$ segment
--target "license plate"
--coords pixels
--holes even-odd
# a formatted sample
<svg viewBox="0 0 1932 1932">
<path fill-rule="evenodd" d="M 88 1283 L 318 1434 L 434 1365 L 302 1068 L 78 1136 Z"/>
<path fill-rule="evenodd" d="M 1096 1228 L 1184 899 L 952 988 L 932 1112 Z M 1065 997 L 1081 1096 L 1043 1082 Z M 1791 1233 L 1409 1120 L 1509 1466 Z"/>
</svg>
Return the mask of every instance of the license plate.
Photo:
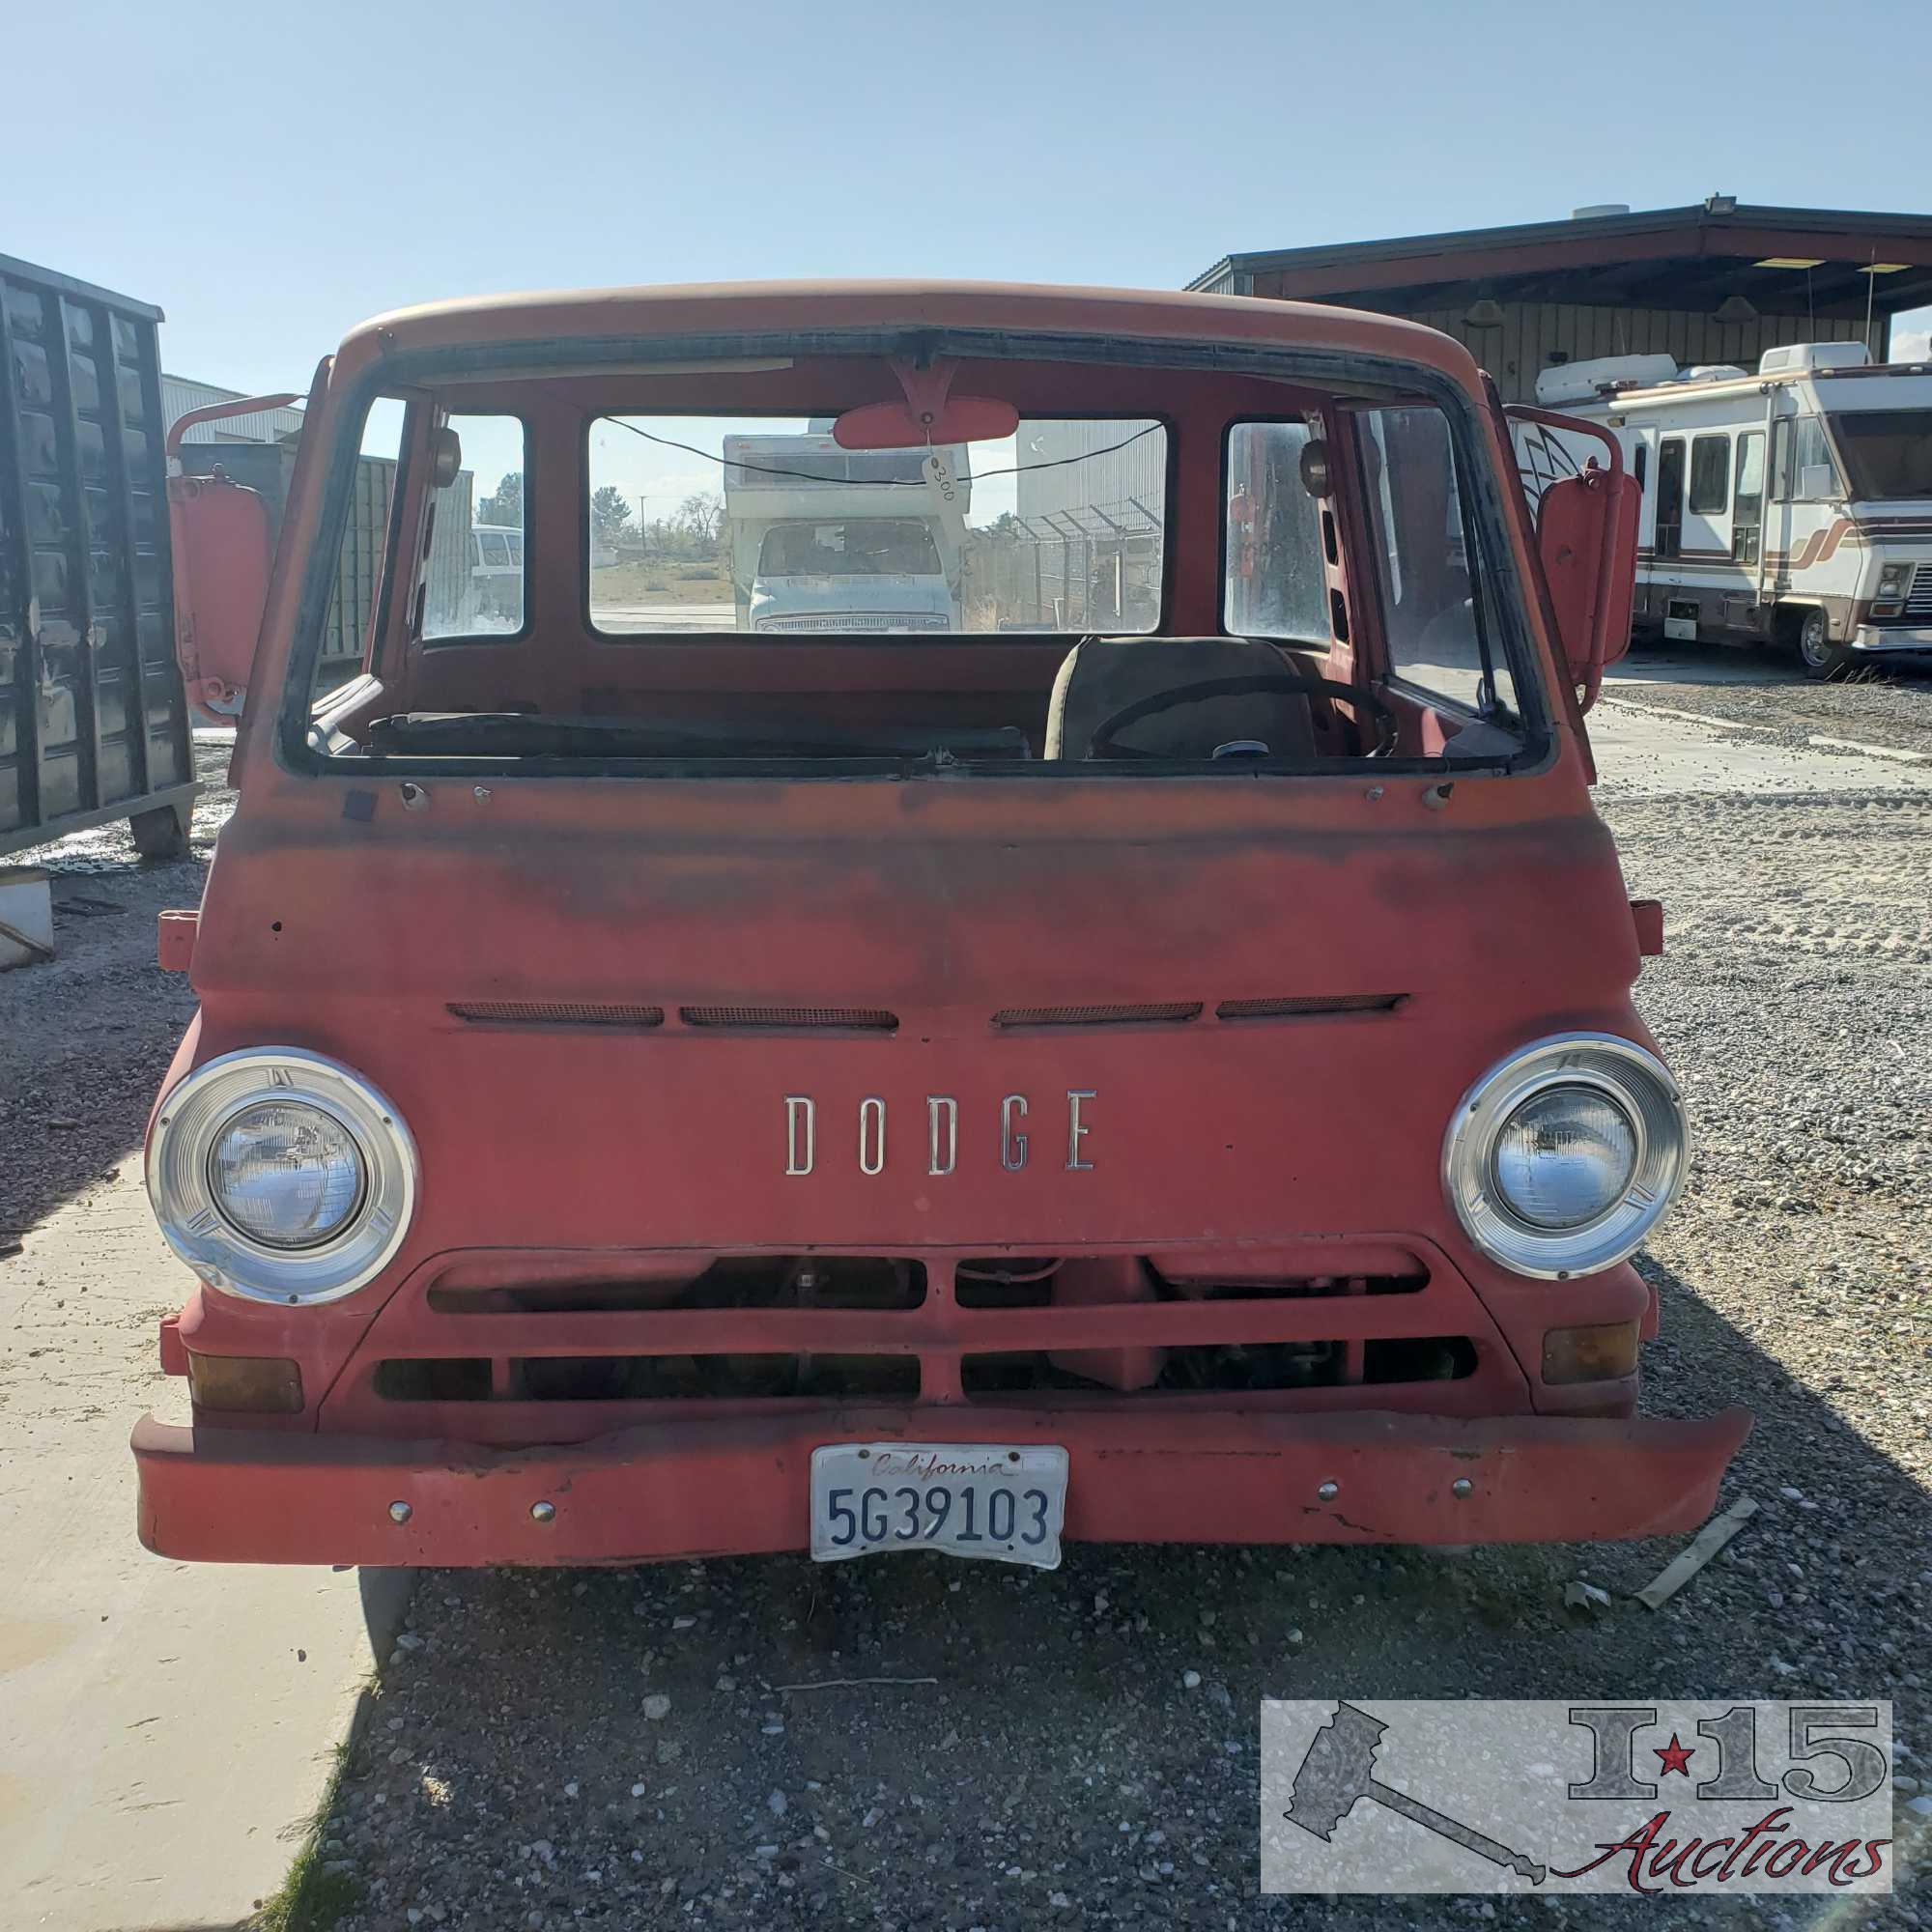
<svg viewBox="0 0 1932 1932">
<path fill-rule="evenodd" d="M 813 1560 L 829 1562 L 897 1550 L 937 1549 L 961 1557 L 1004 1561 L 1049 1569 L 1059 1567 L 1068 1463 L 1064 1446 L 876 1442 L 825 1445 L 813 1450 L 810 1488 L 810 1552 Z"/>
</svg>

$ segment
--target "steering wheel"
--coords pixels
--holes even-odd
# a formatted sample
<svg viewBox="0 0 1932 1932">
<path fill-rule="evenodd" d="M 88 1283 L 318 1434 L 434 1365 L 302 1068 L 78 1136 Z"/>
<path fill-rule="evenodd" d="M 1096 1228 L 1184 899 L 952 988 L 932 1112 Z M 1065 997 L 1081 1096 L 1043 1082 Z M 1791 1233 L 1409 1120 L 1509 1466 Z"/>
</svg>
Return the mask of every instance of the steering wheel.
<svg viewBox="0 0 1932 1932">
<path fill-rule="evenodd" d="M 1304 676 L 1265 674 L 1197 681 L 1159 692 L 1136 701 L 1106 718 L 1090 735 L 1087 755 L 1133 758 L 1165 755 L 1119 744 L 1115 734 L 1133 724 L 1188 703 L 1215 697 L 1277 694 L 1306 695 L 1318 691 L 1354 705 L 1366 704 L 1376 717 L 1378 742 L 1366 756 L 1386 755 L 1395 746 L 1399 729 L 1397 715 L 1379 696 L 1366 689 L 1311 673 Z"/>
</svg>

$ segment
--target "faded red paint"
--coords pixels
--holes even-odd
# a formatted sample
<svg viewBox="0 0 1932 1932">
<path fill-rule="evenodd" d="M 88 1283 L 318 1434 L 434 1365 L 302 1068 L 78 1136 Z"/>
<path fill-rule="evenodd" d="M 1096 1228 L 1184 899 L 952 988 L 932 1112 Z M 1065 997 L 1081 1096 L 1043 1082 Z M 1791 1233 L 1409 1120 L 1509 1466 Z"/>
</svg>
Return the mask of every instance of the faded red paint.
<svg viewBox="0 0 1932 1932">
<path fill-rule="evenodd" d="M 427 781 L 427 803 L 406 811 L 394 781 L 285 768 L 270 734 L 344 384 L 398 349 L 579 336 L 923 324 L 1236 346 L 1292 343 L 1397 355 L 1448 377 L 1480 412 L 1497 472 L 1515 477 L 1506 433 L 1462 347 L 1385 317 L 1209 298 L 891 285 L 607 293 L 406 310 L 359 329 L 317 377 L 237 756 L 240 792 L 191 944 L 199 1010 L 167 1083 L 219 1053 L 274 1042 L 329 1053 L 381 1084 L 422 1150 L 420 1206 L 391 1267 L 340 1303 L 281 1310 L 197 1289 L 167 1350 L 296 1360 L 309 1406 L 284 1417 L 198 1413 L 192 1430 L 138 1430 L 143 1540 L 182 1558 L 376 1563 L 582 1562 L 804 1547 L 810 1447 L 872 1436 L 1067 1445 L 1069 1537 L 1457 1542 L 1653 1534 L 1698 1520 L 1748 1419 L 1634 1420 L 1635 1379 L 1548 1387 L 1538 1374 L 1547 1328 L 1654 1319 L 1654 1294 L 1629 1266 L 1560 1285 L 1513 1275 L 1475 1255 L 1444 1197 L 1437 1162 L 1449 1111 L 1484 1067 L 1540 1035 L 1594 1028 L 1649 1043 L 1633 1005 L 1639 924 L 1587 788 L 1587 746 L 1544 603 L 1527 613 L 1555 723 L 1543 769 L 1453 785 L 1351 771 L 1271 783 L 545 780 Z M 377 640 L 377 670 L 412 708 L 458 708 L 520 677 L 538 702 L 620 677 L 673 716 L 716 691 L 864 718 L 928 685 L 995 721 L 1043 697 L 1067 640 L 1018 637 L 889 661 L 854 645 L 727 640 L 612 646 L 573 620 L 523 640 L 408 653 L 400 633 Z M 1065 364 L 961 365 L 959 392 L 1168 416 L 1176 439 L 1169 632 L 1219 629 L 1222 431 L 1232 415 L 1278 412 L 1285 390 L 1259 378 Z M 748 1353 L 897 1356 L 919 1364 L 917 1400 L 523 1401 L 509 1385 L 514 1361 Z M 460 409 L 517 409 L 531 426 L 529 594 L 546 610 L 580 611 L 579 440 L 585 413 L 675 402 L 686 380 L 654 375 L 466 384 Z M 894 1257 L 924 1271 L 916 1307 L 667 1309 L 651 1296 L 718 1257 Z M 1147 1392 L 1148 1371 L 1176 1347 L 1333 1342 L 1341 1381 L 1257 1397 Z M 682 1024 L 681 1007 L 828 1005 L 896 1014 L 892 1034 L 759 1037 Z M 964 1307 L 958 1264 L 1045 1255 L 1080 1264 L 1049 1307 Z M 1167 1031 L 993 1029 L 1003 1008 L 1199 1002 L 1202 1016 Z M 1103 1385 L 1055 1399 L 975 1396 L 964 1364 L 1001 1351 L 1042 1351 Z M 542 1001 L 665 1009 L 650 1030 L 479 1025 L 452 1008 Z M 1471 1353 L 1457 1378 L 1362 1383 L 1370 1348 L 1413 1337 L 1462 1337 Z M 492 1400 L 378 1392 L 378 1363 L 483 1362 Z M 465 1296 L 618 1283 L 632 1305 L 546 1312 L 463 1308 Z M 1392 1008 L 1251 1022 L 1215 1017 L 1223 1001 L 1401 995 Z M 827 372 L 805 357 L 781 377 L 745 377 L 748 409 L 822 405 Z M 786 1095 L 815 1103 L 814 1171 L 787 1175 Z M 1171 1280 L 1245 1285 L 1241 1298 L 1146 1295 L 1138 1257 Z M 927 1171 L 932 1098 L 956 1108 L 956 1159 Z M 1538 582 L 1534 534 L 1512 483 L 1509 538 L 1524 583 Z M 1003 1104 L 1026 1095 L 1027 1164 L 1003 1164 Z M 858 1157 L 863 1103 L 882 1103 L 883 1171 Z M 1405 744 L 1439 748 L 1440 720 L 1405 705 Z"/>
</svg>

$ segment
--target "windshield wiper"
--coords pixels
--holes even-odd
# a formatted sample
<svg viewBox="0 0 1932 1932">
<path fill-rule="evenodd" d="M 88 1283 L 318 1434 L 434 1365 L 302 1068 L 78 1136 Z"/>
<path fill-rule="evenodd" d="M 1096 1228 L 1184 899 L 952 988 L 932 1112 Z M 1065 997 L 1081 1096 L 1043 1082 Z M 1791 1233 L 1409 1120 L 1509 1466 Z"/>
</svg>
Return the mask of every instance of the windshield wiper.
<svg viewBox="0 0 1932 1932">
<path fill-rule="evenodd" d="M 922 759 L 943 752 L 954 757 L 1026 757 L 1028 741 L 1016 727 L 976 728 L 948 725 L 888 724 L 870 728 L 792 728 L 760 721 L 704 721 L 655 724 L 629 719 L 539 716 L 512 712 L 406 713 L 376 719 L 368 726 L 367 750 L 376 754 L 412 753 L 523 757 L 867 758 Z"/>
</svg>

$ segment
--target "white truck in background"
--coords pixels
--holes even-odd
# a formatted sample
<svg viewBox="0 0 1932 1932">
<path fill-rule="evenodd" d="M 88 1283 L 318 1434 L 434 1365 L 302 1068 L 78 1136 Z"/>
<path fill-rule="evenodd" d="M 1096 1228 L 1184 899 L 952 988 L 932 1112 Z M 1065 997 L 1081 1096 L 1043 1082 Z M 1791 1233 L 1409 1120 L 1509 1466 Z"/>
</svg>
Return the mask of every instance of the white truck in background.
<svg viewBox="0 0 1932 1932">
<path fill-rule="evenodd" d="M 962 571 L 971 479 L 967 448 L 845 450 L 837 443 L 828 425 L 801 435 L 729 435 L 724 440 L 726 534 L 738 630 L 769 634 L 873 634 L 963 631 Z"/>
<path fill-rule="evenodd" d="M 1767 349 L 1754 374 L 1731 365 L 1680 369 L 1668 356 L 1635 355 L 1574 363 L 1542 372 L 1536 388 L 1538 405 L 1600 423 L 1614 433 L 1642 494 L 1634 629 L 1676 640 L 1774 641 L 1794 648 L 1810 676 L 1828 678 L 1859 664 L 1932 651 L 1932 363 L 1874 365 L 1862 343 L 1830 342 Z M 1519 464 L 1532 500 L 1548 483 L 1605 453 L 1594 439 L 1518 419 L 1515 432 Z"/>
</svg>

